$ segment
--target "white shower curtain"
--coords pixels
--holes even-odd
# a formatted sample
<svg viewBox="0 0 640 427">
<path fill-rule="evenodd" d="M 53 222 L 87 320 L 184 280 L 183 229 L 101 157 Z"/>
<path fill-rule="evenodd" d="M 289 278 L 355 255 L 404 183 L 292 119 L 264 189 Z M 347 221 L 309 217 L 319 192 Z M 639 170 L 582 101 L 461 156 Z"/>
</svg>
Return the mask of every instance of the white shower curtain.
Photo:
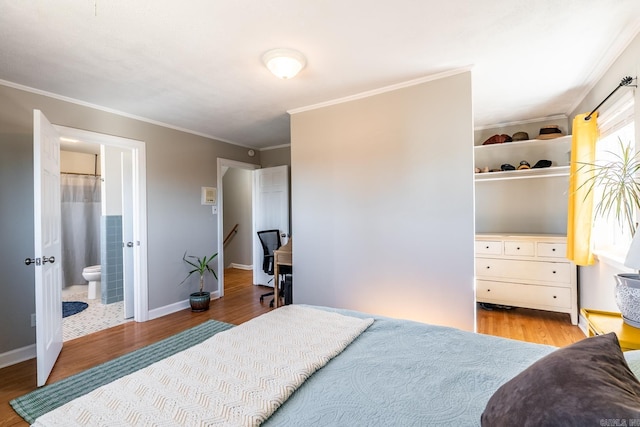
<svg viewBox="0 0 640 427">
<path fill-rule="evenodd" d="M 86 283 L 82 275 L 83 267 L 100 264 L 100 228 L 101 206 L 101 180 L 100 176 L 63 174 L 61 176 L 61 187 L 62 265 L 63 287 Z"/>
</svg>

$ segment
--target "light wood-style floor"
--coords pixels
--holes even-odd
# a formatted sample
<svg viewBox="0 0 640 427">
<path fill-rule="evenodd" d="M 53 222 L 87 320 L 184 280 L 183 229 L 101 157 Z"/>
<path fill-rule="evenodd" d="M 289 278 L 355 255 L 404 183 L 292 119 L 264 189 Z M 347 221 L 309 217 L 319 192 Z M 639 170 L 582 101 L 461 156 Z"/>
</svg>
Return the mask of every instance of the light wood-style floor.
<svg viewBox="0 0 640 427">
<path fill-rule="evenodd" d="M 247 270 L 229 269 L 225 271 L 225 297 L 212 301 L 209 312 L 193 313 L 187 309 L 144 323 L 129 322 L 109 329 L 66 342 L 48 381 L 52 383 L 172 335 L 208 320 L 213 319 L 237 325 L 269 311 L 270 296 L 261 304 L 258 297 L 270 289 L 252 285 L 252 272 Z M 585 337 L 577 326 L 570 325 L 569 315 L 524 309 L 500 310 L 489 311 L 478 308 L 477 315 L 478 332 L 520 340 L 564 347 Z M 0 370 L 0 426 L 28 426 L 13 410 L 8 401 L 36 389 L 36 362 L 32 359 Z"/>
</svg>

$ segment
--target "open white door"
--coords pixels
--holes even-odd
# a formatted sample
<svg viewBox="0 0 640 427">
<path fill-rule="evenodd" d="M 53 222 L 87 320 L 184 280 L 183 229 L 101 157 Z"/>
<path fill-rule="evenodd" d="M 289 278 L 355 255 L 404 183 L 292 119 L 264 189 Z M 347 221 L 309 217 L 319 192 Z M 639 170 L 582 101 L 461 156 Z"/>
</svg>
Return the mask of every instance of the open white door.
<svg viewBox="0 0 640 427">
<path fill-rule="evenodd" d="M 124 310 L 124 319 L 134 318 L 134 245 L 135 245 L 133 228 L 133 207 L 134 203 L 133 192 L 133 162 L 131 150 L 124 150 L 121 155 L 122 187 L 122 199 L 123 265 Z"/>
<path fill-rule="evenodd" d="M 61 225 L 59 135 L 44 115 L 38 110 L 34 110 L 34 224 L 35 272 L 36 333 L 37 369 L 37 386 L 44 385 L 61 351 L 63 343 L 61 286 Z"/>
<path fill-rule="evenodd" d="M 276 229 L 280 230 L 282 246 L 287 243 L 289 235 L 289 182 L 288 165 L 269 168 L 254 170 L 254 199 L 253 208 L 254 228 L 253 237 L 254 241 L 253 266 L 254 284 L 273 286 L 273 281 L 269 282 L 272 278 L 264 273 L 262 269 L 263 250 L 257 235 L 258 231 L 263 230 Z"/>
</svg>

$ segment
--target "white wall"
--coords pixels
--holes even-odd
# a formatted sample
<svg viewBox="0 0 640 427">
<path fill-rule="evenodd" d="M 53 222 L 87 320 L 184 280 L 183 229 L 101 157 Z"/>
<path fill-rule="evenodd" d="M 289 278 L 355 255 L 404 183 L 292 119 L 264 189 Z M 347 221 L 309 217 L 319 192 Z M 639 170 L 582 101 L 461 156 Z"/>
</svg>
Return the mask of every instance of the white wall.
<svg viewBox="0 0 640 427">
<path fill-rule="evenodd" d="M 118 147 L 101 145 L 101 166 L 103 171 L 102 178 L 102 216 L 113 216 L 122 215 L 122 157 L 123 149 Z"/>
<path fill-rule="evenodd" d="M 96 155 L 92 154 L 67 151 L 60 151 L 60 168 L 62 172 L 93 175 L 94 174 L 100 175 L 101 173 L 100 157 L 99 155 L 96 163 Z"/>
<path fill-rule="evenodd" d="M 452 76 L 334 105 L 294 113 L 291 118 L 292 138 L 292 200 L 294 279 L 294 302 L 345 308 L 473 330 L 475 317 L 473 242 L 474 238 L 473 187 L 473 135 L 471 97 L 471 73 L 466 71 Z"/>
</svg>

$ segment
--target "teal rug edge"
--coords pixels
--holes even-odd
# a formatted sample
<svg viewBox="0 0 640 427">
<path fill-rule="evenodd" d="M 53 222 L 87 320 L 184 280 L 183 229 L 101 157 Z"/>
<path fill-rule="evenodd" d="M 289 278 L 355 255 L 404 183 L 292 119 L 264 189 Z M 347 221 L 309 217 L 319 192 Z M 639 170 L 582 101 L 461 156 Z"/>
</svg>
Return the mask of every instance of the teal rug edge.
<svg viewBox="0 0 640 427">
<path fill-rule="evenodd" d="M 99 387 L 202 342 L 220 332 L 233 328 L 234 325 L 214 320 L 210 320 L 158 342 L 149 345 L 49 385 L 44 386 L 25 395 L 14 399 L 9 402 L 15 411 L 26 421 L 31 424 L 39 417 L 74 399 L 92 391 Z"/>
</svg>

